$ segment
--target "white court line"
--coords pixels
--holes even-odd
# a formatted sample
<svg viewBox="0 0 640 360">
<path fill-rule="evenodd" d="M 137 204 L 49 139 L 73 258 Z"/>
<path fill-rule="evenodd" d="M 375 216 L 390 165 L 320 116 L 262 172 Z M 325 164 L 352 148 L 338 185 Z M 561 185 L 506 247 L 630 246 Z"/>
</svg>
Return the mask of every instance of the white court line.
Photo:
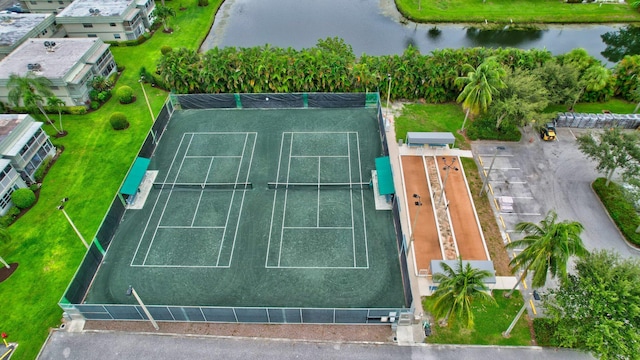
<svg viewBox="0 0 640 360">
<path fill-rule="evenodd" d="M 244 201 L 247 192 L 247 188 L 242 190 L 242 197 L 240 205 L 240 209 L 237 217 L 236 226 L 234 237 L 231 250 L 231 254 L 229 260 L 229 267 L 232 261 L 235 248 L 240 221 L 242 217 L 242 213 Z M 257 140 L 257 132 L 252 132 L 254 139 L 252 147 L 251 155 L 248 166 L 247 173 L 245 180 L 245 182 L 248 182 L 250 175 L 250 173 L 255 151 L 255 147 Z M 243 153 L 244 155 L 244 148 Z"/>
<path fill-rule="evenodd" d="M 156 237 L 158 228 L 156 227 L 152 237 L 151 241 L 147 250 L 142 264 L 145 264 L 151 249 Z M 172 192 L 170 189 L 169 195 L 166 200 L 158 221 L 158 227 L 161 223 L 163 218 L 171 196 Z M 184 157 L 183 157 L 175 177 L 174 182 L 176 181 L 180 173 L 182 167 L 184 163 Z M 192 134 L 184 154 L 188 153 L 190 146 L 194 136 Z"/>
<path fill-rule="evenodd" d="M 160 225 L 156 228 L 167 229 L 173 229 L 171 228 L 180 229 L 221 229 L 225 227 L 221 226 L 183 226 L 175 225 L 177 226 L 165 225 Z"/>
<path fill-rule="evenodd" d="M 245 135 L 248 133 L 246 132 L 186 132 L 183 134 L 198 135 Z"/>
<path fill-rule="evenodd" d="M 350 189 L 350 210 L 351 212 L 352 244 L 353 260 L 354 266 L 357 266 L 356 245 L 355 236 L 355 225 L 354 212 L 353 195 L 353 191 L 354 190 Z M 349 181 L 352 182 L 351 156 L 350 137 L 349 133 L 346 134 L 347 148 L 348 157 L 349 177 Z"/>
<path fill-rule="evenodd" d="M 152 216 L 155 212 L 155 209 L 163 192 L 164 189 L 161 189 L 155 201 L 151 212 L 148 218 L 142 234 L 131 261 L 130 266 L 134 265 L 133 263 L 136 257 L 142 242 L 145 234 L 149 226 Z M 168 171 L 163 182 L 166 182 L 172 169 L 178 154 L 178 151 L 181 147 L 184 141 L 185 136 L 184 133 L 175 153 Z"/>
<path fill-rule="evenodd" d="M 226 266 L 204 265 L 173 265 L 163 264 L 160 264 L 156 265 L 131 265 L 131 267 L 150 268 L 230 268 L 230 266 Z"/>
<path fill-rule="evenodd" d="M 314 226 L 316 227 L 310 226 L 286 226 L 282 228 L 285 229 L 352 229 L 352 227 L 348 227 L 330 226 Z"/>
<path fill-rule="evenodd" d="M 196 207 L 194 211 L 192 219 L 191 225 L 192 227 L 195 222 L 195 220 L 197 216 L 202 197 L 203 197 L 204 191 L 204 187 L 203 187 L 200 193 Z M 208 181 L 208 180 L 212 165 L 214 161 L 215 157 L 211 157 L 210 162 L 208 169 L 207 174 L 204 181 L 205 185 Z"/>
<path fill-rule="evenodd" d="M 269 232 L 269 236 L 267 250 L 267 255 L 265 259 L 265 267 L 268 267 L 269 252 L 270 250 L 271 242 L 273 227 L 275 212 L 275 208 L 277 197 L 277 190 L 274 192 L 272 209 L 272 213 Z M 285 134 L 284 131 L 281 136 L 281 143 L 277 170 L 276 181 L 280 181 L 279 180 L 283 150 Z"/>
<path fill-rule="evenodd" d="M 316 158 L 320 157 L 333 158 L 345 158 L 348 156 L 344 155 L 302 155 L 293 155 L 290 157 L 295 158 Z"/>
<path fill-rule="evenodd" d="M 364 199 L 364 191 L 365 190 L 361 189 L 361 198 L 363 222 L 363 227 L 365 246 L 366 264 L 367 264 L 366 268 L 369 268 L 368 245 L 368 240 L 366 226 L 366 217 Z M 362 165 L 360 149 L 359 142 L 359 133 L 356 132 L 356 145 L 358 155 L 358 159 L 360 178 L 360 182 L 362 182 Z"/>
<path fill-rule="evenodd" d="M 302 266 L 268 266 L 265 268 L 282 269 L 303 269 L 324 270 L 362 270 L 369 269 L 369 266 L 363 267 L 334 267 L 312 266 L 308 266 L 310 267 Z"/>
<path fill-rule="evenodd" d="M 318 228 L 320 225 L 319 219 L 320 211 L 320 190 L 321 172 L 321 159 L 322 159 L 319 155 L 317 158 L 318 163 L 317 180 L 318 185 L 317 192 L 317 210 L 316 215 L 317 220 L 316 225 Z"/>
<path fill-rule="evenodd" d="M 285 190 L 284 198 L 283 211 L 281 227 L 280 246 L 278 256 L 278 261 L 277 263 L 279 267 L 281 263 L 281 257 L 283 242 L 284 227 L 286 214 L 286 208 L 288 191 Z M 294 138 L 294 133 L 291 133 L 291 140 L 288 157 L 288 165 L 286 179 L 286 181 L 288 184 L 290 173 L 291 157 Z"/>
<path fill-rule="evenodd" d="M 231 215 L 232 210 L 236 191 L 232 191 L 231 198 L 229 202 L 229 206 L 222 236 L 220 243 L 218 254 L 216 261 L 216 265 L 219 265 L 223 247 L 225 240 L 227 229 Z M 249 134 L 245 132 L 245 138 L 243 146 L 243 152 L 241 157 L 239 163 L 235 179 L 235 183 L 237 183 L 240 175 L 241 167 L 244 157 L 247 141 Z M 239 221 L 239 219 L 236 220 Z"/>
<path fill-rule="evenodd" d="M 184 158 L 210 158 L 214 157 L 221 158 L 240 158 L 243 156 L 239 155 L 186 155 L 188 156 L 184 156 Z"/>
</svg>

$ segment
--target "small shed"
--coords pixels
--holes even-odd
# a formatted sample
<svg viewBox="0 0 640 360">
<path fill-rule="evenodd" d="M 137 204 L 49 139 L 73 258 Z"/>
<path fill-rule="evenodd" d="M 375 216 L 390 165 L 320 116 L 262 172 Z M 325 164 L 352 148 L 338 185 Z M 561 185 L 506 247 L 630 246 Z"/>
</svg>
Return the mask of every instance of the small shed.
<svg viewBox="0 0 640 360">
<path fill-rule="evenodd" d="M 409 146 L 424 146 L 445 147 L 448 145 L 455 143 L 455 138 L 453 134 L 449 132 L 407 132 L 406 144 Z"/>
</svg>

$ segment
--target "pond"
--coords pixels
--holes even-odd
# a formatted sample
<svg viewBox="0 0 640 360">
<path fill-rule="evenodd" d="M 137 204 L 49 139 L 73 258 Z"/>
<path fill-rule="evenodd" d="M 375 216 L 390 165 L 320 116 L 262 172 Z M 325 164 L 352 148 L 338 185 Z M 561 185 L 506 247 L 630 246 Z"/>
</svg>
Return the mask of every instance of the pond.
<svg viewBox="0 0 640 360">
<path fill-rule="evenodd" d="M 400 54 L 411 44 L 425 54 L 439 48 L 453 48 L 482 46 L 487 47 L 546 48 L 554 54 L 561 54 L 578 47 L 584 48 L 593 56 L 610 65 L 621 58 L 620 51 L 640 51 L 640 35 L 637 28 L 631 28 L 620 25 L 577 25 L 551 26 L 542 30 L 516 31 L 506 26 L 501 30 L 483 30 L 459 24 L 437 24 L 438 31 L 429 31 L 435 27 L 429 24 L 417 24 L 404 20 L 390 0 L 226 0 L 219 11 L 209 35 L 200 49 L 204 51 L 216 46 L 250 47 L 267 44 L 298 49 L 313 47 L 319 39 L 336 36 L 342 38 L 352 46 L 356 55 L 366 54 L 373 55 Z M 609 49 L 601 37 L 609 32 L 614 49 Z M 633 34 L 621 34 L 629 30 Z"/>
</svg>

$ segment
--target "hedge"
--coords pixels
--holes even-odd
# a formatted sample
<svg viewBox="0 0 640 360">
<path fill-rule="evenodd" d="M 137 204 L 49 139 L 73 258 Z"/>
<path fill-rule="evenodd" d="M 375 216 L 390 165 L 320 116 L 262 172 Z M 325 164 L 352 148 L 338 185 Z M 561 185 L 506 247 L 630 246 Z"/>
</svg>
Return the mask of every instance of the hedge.
<svg viewBox="0 0 640 360">
<path fill-rule="evenodd" d="M 632 201 L 621 186 L 611 181 L 608 187 L 605 186 L 606 178 L 598 178 L 593 182 L 592 187 L 604 205 L 613 220 L 626 239 L 635 245 L 640 246 L 640 234 L 635 232 L 640 224 L 640 219 Z"/>
</svg>

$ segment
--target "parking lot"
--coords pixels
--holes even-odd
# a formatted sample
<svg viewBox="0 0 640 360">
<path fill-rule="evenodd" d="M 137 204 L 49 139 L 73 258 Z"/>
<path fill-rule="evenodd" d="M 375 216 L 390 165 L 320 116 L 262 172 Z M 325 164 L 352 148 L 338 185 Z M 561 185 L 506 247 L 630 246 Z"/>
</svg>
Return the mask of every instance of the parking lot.
<svg viewBox="0 0 640 360">
<path fill-rule="evenodd" d="M 501 142 L 474 142 L 472 148 L 477 161 L 487 172 L 495 153 L 495 162 L 489 175 L 490 195 L 496 199 L 496 205 L 502 197 L 511 197 L 513 210 L 507 212 L 499 210 L 498 223 L 512 240 L 522 237 L 513 231 L 515 224 L 522 221 L 539 222 L 549 210 L 554 209 L 558 214 L 560 220 L 566 219 L 579 221 L 584 225 L 585 230 L 582 237 L 586 247 L 590 250 L 599 249 L 613 249 L 625 257 L 640 256 L 640 252 L 629 247 L 607 214 L 591 187 L 591 182 L 600 175 L 595 171 L 595 163 L 586 158 L 577 148 L 576 137 L 589 131 L 585 129 L 565 128 L 557 128 L 558 137 L 557 141 L 542 141 L 538 135 L 530 132 L 525 134 L 519 143 Z M 496 150 L 498 146 L 504 147 L 504 150 Z"/>
</svg>

